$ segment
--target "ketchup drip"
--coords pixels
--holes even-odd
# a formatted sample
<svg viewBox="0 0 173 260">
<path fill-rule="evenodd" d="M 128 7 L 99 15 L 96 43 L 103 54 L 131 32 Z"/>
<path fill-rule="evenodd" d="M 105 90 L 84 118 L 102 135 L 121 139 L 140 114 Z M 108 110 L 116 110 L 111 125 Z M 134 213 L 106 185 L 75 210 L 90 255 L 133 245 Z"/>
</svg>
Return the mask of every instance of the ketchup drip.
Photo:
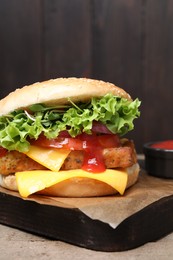
<svg viewBox="0 0 173 260">
<path fill-rule="evenodd" d="M 101 144 L 97 138 L 93 138 L 90 136 L 86 141 L 86 147 L 85 144 L 83 148 L 84 150 L 84 158 L 83 162 L 82 169 L 87 171 L 90 172 L 97 173 L 106 171 L 105 170 L 105 166 L 103 158 L 103 148 Z"/>
</svg>

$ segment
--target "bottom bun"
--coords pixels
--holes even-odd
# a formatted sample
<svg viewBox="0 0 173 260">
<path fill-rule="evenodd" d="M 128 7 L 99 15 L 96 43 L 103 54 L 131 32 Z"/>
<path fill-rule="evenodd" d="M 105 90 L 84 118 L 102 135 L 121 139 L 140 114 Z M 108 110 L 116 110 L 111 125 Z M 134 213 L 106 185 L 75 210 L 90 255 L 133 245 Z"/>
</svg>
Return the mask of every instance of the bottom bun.
<svg viewBox="0 0 173 260">
<path fill-rule="evenodd" d="M 117 193 L 117 191 L 107 184 L 93 179 L 87 178 L 71 178 L 69 179 L 61 182 L 57 184 L 36 193 L 38 194 L 51 196 L 70 197 L 90 197 L 103 196 L 112 195 Z M 130 187 L 135 184 L 138 179 L 139 173 L 140 168 L 138 163 L 137 163 L 132 166 L 128 168 L 126 168 L 126 170 L 128 174 L 128 180 L 127 184 L 126 189 Z M 13 190 L 18 191 L 17 187 L 15 175 L 10 175 L 6 176 L 0 175 L 0 184 L 1 186 L 10 190 Z"/>
</svg>

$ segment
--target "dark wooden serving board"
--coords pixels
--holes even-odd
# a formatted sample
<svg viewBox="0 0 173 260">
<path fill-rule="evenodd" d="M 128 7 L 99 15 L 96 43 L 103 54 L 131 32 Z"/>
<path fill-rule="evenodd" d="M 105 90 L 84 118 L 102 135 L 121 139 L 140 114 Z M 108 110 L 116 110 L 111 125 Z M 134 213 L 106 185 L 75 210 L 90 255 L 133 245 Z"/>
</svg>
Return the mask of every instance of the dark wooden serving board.
<svg viewBox="0 0 173 260">
<path fill-rule="evenodd" d="M 90 218 L 77 208 L 71 208 L 60 206 L 41 204 L 35 201 L 29 200 L 24 200 L 18 196 L 16 196 L 0 191 L 0 223 L 6 225 L 28 232 L 42 236 L 50 239 L 63 241 L 74 245 L 98 251 L 112 252 L 115 251 L 124 251 L 138 247 L 148 242 L 157 240 L 173 231 L 173 220 L 172 216 L 173 208 L 173 195 L 165 197 L 145 207 L 141 210 L 127 218 L 119 224 L 117 228 L 113 229 L 110 225 L 98 220 L 94 220 Z"/>
</svg>

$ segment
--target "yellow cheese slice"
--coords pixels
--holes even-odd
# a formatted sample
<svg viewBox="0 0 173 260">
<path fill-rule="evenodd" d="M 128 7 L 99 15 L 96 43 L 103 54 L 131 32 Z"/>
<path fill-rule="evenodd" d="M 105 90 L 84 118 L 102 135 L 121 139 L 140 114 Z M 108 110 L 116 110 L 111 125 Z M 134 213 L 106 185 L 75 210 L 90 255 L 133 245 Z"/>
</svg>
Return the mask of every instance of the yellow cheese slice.
<svg viewBox="0 0 173 260">
<path fill-rule="evenodd" d="M 82 177 L 89 178 L 101 181 L 111 186 L 116 190 L 122 195 L 124 193 L 127 183 L 128 176 L 126 172 L 116 170 L 108 169 L 102 173 L 99 173 L 95 174 L 87 172 L 81 169 L 76 169 L 78 170 L 73 170 L 54 172 L 47 170 L 39 170 L 31 171 L 17 172 L 16 175 L 16 179 L 18 187 L 19 192 L 22 197 L 27 197 L 32 194 L 36 192 L 44 189 L 54 185 L 65 180 L 69 179 L 73 177 Z"/>
<path fill-rule="evenodd" d="M 52 171 L 59 171 L 59 170 L 64 162 L 65 158 L 66 159 L 70 152 L 70 150 L 64 149 L 59 149 L 49 148 L 39 147 L 31 145 L 29 151 L 25 153 L 26 155 L 40 164 L 44 166 Z"/>
</svg>

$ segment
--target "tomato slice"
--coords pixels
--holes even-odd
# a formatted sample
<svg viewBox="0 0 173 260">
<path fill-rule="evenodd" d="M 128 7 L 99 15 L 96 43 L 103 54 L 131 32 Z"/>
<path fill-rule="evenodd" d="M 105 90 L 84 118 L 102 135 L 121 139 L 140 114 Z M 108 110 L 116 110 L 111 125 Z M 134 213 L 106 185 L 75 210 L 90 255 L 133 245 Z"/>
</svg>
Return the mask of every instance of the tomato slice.
<svg viewBox="0 0 173 260">
<path fill-rule="evenodd" d="M 95 135 L 81 134 L 75 138 L 69 137 L 58 137 L 54 139 L 47 139 L 44 135 L 40 135 L 40 136 L 37 140 L 31 141 L 32 144 L 45 147 L 60 148 L 68 149 L 73 150 L 85 150 L 98 147 L 103 148 L 111 148 L 120 146 L 120 140 L 118 136 L 113 134 L 109 135 L 110 134 L 104 135 Z"/>
<path fill-rule="evenodd" d="M 65 138 L 68 139 L 67 144 L 63 146 L 64 149 L 77 150 L 83 150 L 83 141 L 79 139 L 75 138 Z"/>
<path fill-rule="evenodd" d="M 8 150 L 2 147 L 0 147 L 0 157 L 2 157 L 6 155 L 8 151 Z"/>
<path fill-rule="evenodd" d="M 62 137 L 58 137 L 54 139 L 47 139 L 44 135 L 40 135 L 40 137 L 36 140 L 30 142 L 34 145 L 45 147 L 60 148 L 74 150 L 83 150 L 83 144 L 82 140 L 76 139 L 77 138 Z"/>
<path fill-rule="evenodd" d="M 111 148 L 120 146 L 121 142 L 120 144 L 120 140 L 118 136 L 119 135 L 112 134 L 110 135 L 101 135 L 97 137 L 98 141 L 101 146 L 101 147 L 106 148 Z"/>
</svg>

